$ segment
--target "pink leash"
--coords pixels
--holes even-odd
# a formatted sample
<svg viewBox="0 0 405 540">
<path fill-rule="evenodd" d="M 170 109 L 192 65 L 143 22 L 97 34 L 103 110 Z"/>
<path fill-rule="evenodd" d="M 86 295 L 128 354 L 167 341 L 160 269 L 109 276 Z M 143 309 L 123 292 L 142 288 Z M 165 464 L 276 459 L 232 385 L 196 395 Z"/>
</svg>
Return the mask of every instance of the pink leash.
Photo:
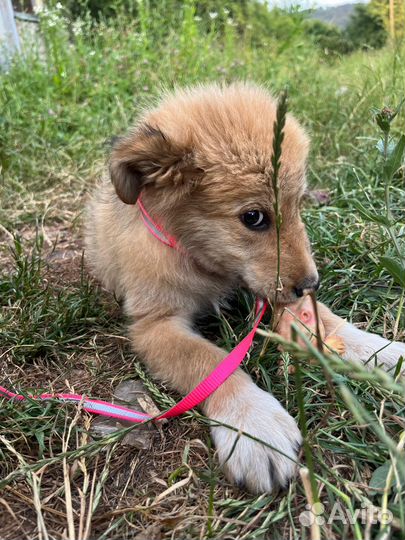
<svg viewBox="0 0 405 540">
<path fill-rule="evenodd" d="M 0 386 L 0 397 L 19 401 L 30 400 L 59 400 L 63 402 L 70 402 L 81 403 L 84 410 L 91 413 L 136 423 L 141 423 L 152 419 L 157 420 L 179 416 L 198 405 L 210 396 L 241 364 L 252 344 L 256 330 L 267 308 L 267 304 L 264 300 L 256 299 L 256 314 L 252 330 L 247 335 L 217 366 L 213 371 L 186 396 L 178 403 L 162 414 L 156 417 L 118 405 L 103 401 L 88 398 L 82 395 L 72 394 L 55 394 L 45 393 L 38 396 L 26 396 L 8 391 L 5 387 Z M 167 234 L 162 227 L 153 220 L 144 207 L 142 201 L 138 198 L 138 205 L 145 225 L 156 238 L 169 247 L 180 250 L 180 247 L 174 238 Z"/>
</svg>

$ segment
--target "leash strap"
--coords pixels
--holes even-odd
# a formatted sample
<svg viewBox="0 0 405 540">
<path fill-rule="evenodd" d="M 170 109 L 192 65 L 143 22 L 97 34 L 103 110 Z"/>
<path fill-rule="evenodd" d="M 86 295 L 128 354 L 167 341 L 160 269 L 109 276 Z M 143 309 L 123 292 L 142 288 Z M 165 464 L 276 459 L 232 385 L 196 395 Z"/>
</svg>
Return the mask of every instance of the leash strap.
<svg viewBox="0 0 405 540">
<path fill-rule="evenodd" d="M 46 393 L 36 396 L 30 396 L 14 393 L 0 386 L 0 396 L 10 400 L 22 401 L 31 400 L 39 401 L 56 400 L 66 403 L 72 402 L 77 404 L 81 403 L 84 410 L 90 413 L 135 423 L 141 423 L 153 419 L 158 420 L 179 416 L 198 405 L 210 396 L 238 367 L 242 362 L 252 344 L 256 330 L 267 308 L 267 304 L 261 300 L 257 300 L 256 309 L 256 316 L 252 330 L 218 365 L 213 371 L 186 396 L 178 403 L 162 414 L 156 417 L 115 404 L 100 400 L 92 399 L 76 394 L 56 394 Z"/>
<path fill-rule="evenodd" d="M 179 416 L 203 402 L 237 369 L 244 359 L 252 344 L 256 330 L 267 308 L 267 302 L 258 298 L 256 302 L 256 312 L 252 330 L 244 338 L 217 366 L 212 372 L 178 403 L 162 414 L 156 417 L 105 401 L 88 398 L 84 395 L 72 394 L 55 394 L 45 393 L 38 396 L 31 396 L 13 393 L 0 385 L 0 396 L 6 399 L 20 401 L 33 400 L 37 401 L 56 400 L 66 403 L 81 403 L 84 410 L 90 413 L 135 423 L 141 423 L 152 419 L 157 420 Z M 139 197 L 137 202 L 144 223 L 153 236 L 169 247 L 179 250 L 181 249 L 177 241 L 172 237 L 157 223 L 152 218 L 146 210 Z"/>
</svg>

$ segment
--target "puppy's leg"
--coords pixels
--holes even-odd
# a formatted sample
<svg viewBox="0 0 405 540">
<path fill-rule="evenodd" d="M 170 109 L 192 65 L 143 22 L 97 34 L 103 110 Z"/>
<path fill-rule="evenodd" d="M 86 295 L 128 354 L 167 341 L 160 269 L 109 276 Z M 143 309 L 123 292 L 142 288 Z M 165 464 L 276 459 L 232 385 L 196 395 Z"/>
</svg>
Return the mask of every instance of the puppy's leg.
<svg viewBox="0 0 405 540">
<path fill-rule="evenodd" d="M 297 454 L 301 441 L 301 435 L 294 420 L 272 395 L 258 388 L 246 373 L 239 369 L 225 381 L 217 391 L 203 403 L 202 407 L 206 415 L 213 420 L 235 427 L 237 431 L 221 426 L 212 426 L 212 434 L 218 453 L 219 459 L 230 479 L 237 484 L 244 485 L 250 490 L 258 493 L 270 491 L 277 486 L 286 486 L 294 471 Z M 191 329 L 186 318 L 176 317 L 170 317 L 158 320 L 142 320 L 130 327 L 135 350 L 140 353 L 154 374 L 182 393 L 187 393 L 206 377 L 225 356 L 226 352 L 207 341 Z M 244 431 L 268 444 L 271 448 L 242 435 L 238 431 Z"/>
<path fill-rule="evenodd" d="M 405 343 L 392 342 L 378 335 L 363 331 L 350 324 L 331 312 L 326 306 L 318 302 L 318 307 L 320 316 L 325 326 L 327 336 L 330 332 L 343 338 L 345 345 L 345 351 L 343 358 L 360 362 L 366 362 L 370 360 L 369 364 L 370 368 L 374 366 L 374 358 L 376 358 L 378 364 L 382 364 L 388 369 L 394 366 L 402 355 L 405 359 Z"/>
</svg>

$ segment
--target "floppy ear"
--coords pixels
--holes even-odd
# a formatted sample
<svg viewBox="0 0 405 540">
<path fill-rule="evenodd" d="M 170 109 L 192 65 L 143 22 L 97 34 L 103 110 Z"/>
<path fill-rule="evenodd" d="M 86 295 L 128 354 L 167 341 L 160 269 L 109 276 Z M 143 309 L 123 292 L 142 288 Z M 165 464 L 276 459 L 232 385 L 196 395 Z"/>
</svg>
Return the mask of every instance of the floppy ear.
<svg viewBox="0 0 405 540">
<path fill-rule="evenodd" d="M 157 188 L 169 185 L 177 186 L 189 184 L 189 188 L 202 174 L 202 170 L 195 166 L 194 157 L 192 150 L 171 141 L 159 130 L 148 125 L 144 125 L 128 136 L 121 138 L 114 144 L 110 160 L 110 175 L 117 194 L 124 203 L 129 204 L 135 203 L 143 187 L 148 184 L 155 184 Z"/>
</svg>

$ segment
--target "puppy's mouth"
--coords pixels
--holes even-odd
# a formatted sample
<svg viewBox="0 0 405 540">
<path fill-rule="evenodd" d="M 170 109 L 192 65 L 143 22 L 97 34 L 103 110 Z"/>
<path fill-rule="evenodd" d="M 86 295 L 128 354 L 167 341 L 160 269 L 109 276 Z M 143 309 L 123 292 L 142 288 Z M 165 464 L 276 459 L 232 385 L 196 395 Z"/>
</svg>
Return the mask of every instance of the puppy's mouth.
<svg viewBox="0 0 405 540">
<path fill-rule="evenodd" d="M 268 301 L 272 305 L 276 304 L 283 306 L 294 303 L 299 299 L 292 285 L 288 285 L 280 281 L 280 286 L 278 290 L 276 290 L 276 285 L 275 280 L 265 285 L 261 285 L 259 280 L 256 280 L 254 275 L 249 274 L 245 276 L 241 276 L 242 286 L 249 290 L 257 296 Z"/>
<path fill-rule="evenodd" d="M 298 296 L 293 289 L 285 288 L 276 291 L 275 287 L 258 288 L 253 288 L 248 286 L 246 287 L 257 296 L 261 298 L 266 299 L 272 306 L 276 303 L 281 306 L 288 305 L 294 303 L 298 300 Z"/>
<path fill-rule="evenodd" d="M 267 300 L 272 304 L 278 303 L 276 304 L 282 306 L 288 305 L 294 303 L 298 300 L 298 296 L 296 294 L 293 290 L 288 291 L 284 290 L 280 291 L 275 292 L 275 291 L 267 295 Z"/>
</svg>

